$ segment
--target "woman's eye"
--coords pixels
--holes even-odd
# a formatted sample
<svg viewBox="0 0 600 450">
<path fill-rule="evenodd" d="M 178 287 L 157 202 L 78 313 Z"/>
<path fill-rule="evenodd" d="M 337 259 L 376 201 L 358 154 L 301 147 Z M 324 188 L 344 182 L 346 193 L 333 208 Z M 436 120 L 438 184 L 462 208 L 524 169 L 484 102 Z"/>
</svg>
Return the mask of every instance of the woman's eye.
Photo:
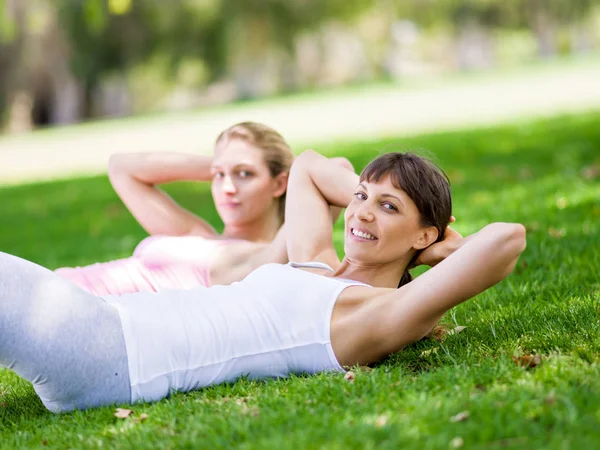
<svg viewBox="0 0 600 450">
<path fill-rule="evenodd" d="M 366 194 L 365 194 L 362 192 L 357 192 L 353 194 L 357 199 L 362 200 L 366 200 Z"/>
<path fill-rule="evenodd" d="M 248 171 L 243 170 L 239 172 L 239 176 L 242 178 L 246 178 L 251 176 L 252 174 L 252 173 Z"/>
<path fill-rule="evenodd" d="M 224 173 L 222 172 L 216 172 L 213 174 L 213 178 L 218 179 L 220 179 L 224 177 Z"/>
<path fill-rule="evenodd" d="M 385 203 L 384 202 L 383 207 L 391 211 L 397 211 L 398 209 L 393 204 L 389 203 Z"/>
</svg>

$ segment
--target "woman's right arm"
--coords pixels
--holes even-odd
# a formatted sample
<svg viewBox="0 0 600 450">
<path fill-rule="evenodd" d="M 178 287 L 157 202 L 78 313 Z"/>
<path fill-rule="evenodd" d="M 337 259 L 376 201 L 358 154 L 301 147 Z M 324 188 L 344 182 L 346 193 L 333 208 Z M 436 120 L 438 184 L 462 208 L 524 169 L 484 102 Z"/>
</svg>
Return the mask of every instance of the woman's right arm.
<svg viewBox="0 0 600 450">
<path fill-rule="evenodd" d="M 337 161 L 328 159 L 316 152 L 309 150 L 299 155 L 294 162 L 291 169 L 286 200 L 285 221 L 285 237 L 289 260 L 297 262 L 320 261 L 328 264 L 335 269 L 340 263 L 333 245 L 332 232 L 332 222 L 330 206 L 344 208 L 349 204 L 359 181 L 359 176 Z"/>
<path fill-rule="evenodd" d="M 160 152 L 136 153 L 114 154 L 109 161 L 108 175 L 113 187 L 125 205 L 144 229 L 150 234 L 170 235 L 175 236 L 192 234 L 206 236 L 213 236 L 217 233 L 208 223 L 196 215 L 183 208 L 164 192 L 156 186 L 160 184 L 175 181 L 209 181 L 211 177 L 210 169 L 213 157 L 192 154 Z"/>
</svg>

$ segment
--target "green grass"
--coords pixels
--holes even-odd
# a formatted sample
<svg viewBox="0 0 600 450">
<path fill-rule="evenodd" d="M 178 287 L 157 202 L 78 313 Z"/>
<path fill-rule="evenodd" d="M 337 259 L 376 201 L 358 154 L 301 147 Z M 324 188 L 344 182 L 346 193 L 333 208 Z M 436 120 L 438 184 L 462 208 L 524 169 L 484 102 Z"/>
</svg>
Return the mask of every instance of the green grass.
<svg viewBox="0 0 600 450">
<path fill-rule="evenodd" d="M 513 275 L 495 287 L 448 313 L 443 322 L 467 326 L 464 331 L 441 342 L 425 339 L 368 371 L 358 369 L 353 384 L 337 373 L 264 382 L 240 381 L 174 397 L 151 405 L 135 405 L 133 417 L 148 414 L 146 421 L 114 418 L 114 407 L 55 416 L 45 411 L 30 385 L 4 369 L 0 376 L 0 447 L 97 448 L 232 448 L 392 448 L 447 449 L 462 443 L 462 448 L 596 448 L 600 446 L 600 182 L 600 114 L 596 113 L 475 130 L 426 135 L 392 140 L 339 144 L 336 153 L 350 157 L 358 169 L 383 149 L 428 149 L 452 179 L 456 228 L 466 235 L 493 221 L 518 221 L 528 227 L 528 246 Z M 144 234 L 117 199 L 105 176 L 0 189 L 2 212 L 0 248 L 52 268 L 128 256 Z M 199 212 L 220 228 L 207 186 L 175 184 L 167 190 L 183 204 Z M 530 370 L 515 365 L 511 355 L 541 354 L 544 363 Z M 466 421 L 450 422 L 450 418 L 463 411 L 470 412 Z M 341 224 L 336 225 L 336 245 L 341 249 Z"/>
</svg>

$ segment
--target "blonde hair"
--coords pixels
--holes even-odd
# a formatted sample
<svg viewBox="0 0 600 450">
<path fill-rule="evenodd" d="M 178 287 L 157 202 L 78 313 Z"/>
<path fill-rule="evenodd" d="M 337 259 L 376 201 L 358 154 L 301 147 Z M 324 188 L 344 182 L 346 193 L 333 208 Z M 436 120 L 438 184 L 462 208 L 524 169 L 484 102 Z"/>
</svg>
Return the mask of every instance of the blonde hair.
<svg viewBox="0 0 600 450">
<path fill-rule="evenodd" d="M 263 124 L 252 122 L 243 122 L 234 125 L 223 131 L 218 137 L 216 141 L 216 146 L 223 145 L 230 140 L 235 139 L 239 139 L 262 151 L 265 162 L 273 178 L 284 172 L 289 172 L 294 158 L 294 156 L 290 147 L 282 136 L 275 130 Z M 279 199 L 279 211 L 281 220 L 283 221 L 285 206 L 285 192 Z"/>
</svg>

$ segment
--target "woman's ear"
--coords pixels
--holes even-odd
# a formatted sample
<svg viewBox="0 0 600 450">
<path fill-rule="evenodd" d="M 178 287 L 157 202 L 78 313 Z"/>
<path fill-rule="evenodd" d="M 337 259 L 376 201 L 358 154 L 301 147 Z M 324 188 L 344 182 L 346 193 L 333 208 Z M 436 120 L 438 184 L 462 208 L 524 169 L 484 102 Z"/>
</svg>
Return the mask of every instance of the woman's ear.
<svg viewBox="0 0 600 450">
<path fill-rule="evenodd" d="M 413 247 L 417 250 L 421 250 L 426 248 L 430 246 L 431 244 L 435 243 L 438 237 L 438 231 L 436 227 L 430 226 L 431 227 L 426 227 L 421 230 L 419 235 Z"/>
<path fill-rule="evenodd" d="M 273 197 L 277 198 L 282 196 L 286 192 L 288 183 L 289 173 L 287 172 L 283 172 L 276 176 L 273 180 Z"/>
</svg>

